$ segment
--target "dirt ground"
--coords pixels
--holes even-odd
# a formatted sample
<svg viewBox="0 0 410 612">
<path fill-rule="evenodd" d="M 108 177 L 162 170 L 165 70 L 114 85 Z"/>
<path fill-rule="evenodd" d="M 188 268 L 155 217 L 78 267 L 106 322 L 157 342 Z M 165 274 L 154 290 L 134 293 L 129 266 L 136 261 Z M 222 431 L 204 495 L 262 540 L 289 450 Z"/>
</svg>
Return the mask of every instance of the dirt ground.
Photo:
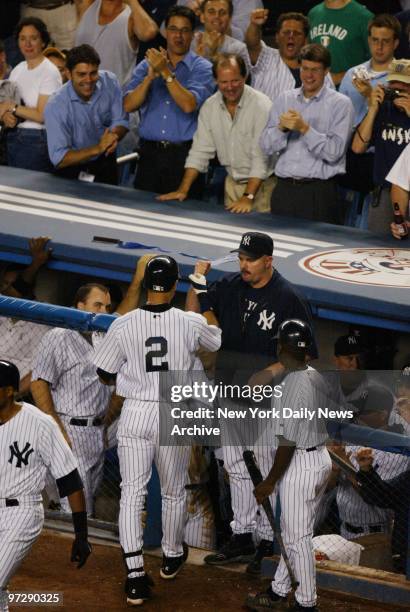
<svg viewBox="0 0 410 612">
<path fill-rule="evenodd" d="M 50 532 L 44 532 L 11 581 L 8 589 L 13 592 L 32 591 L 62 592 L 64 597 L 64 606 L 55 607 L 50 605 L 33 607 L 24 606 L 24 610 L 63 610 L 69 612 L 92 612 L 100 610 L 111 612 L 129 609 L 126 604 L 123 590 L 124 572 L 120 549 L 101 545 L 93 545 L 93 553 L 88 560 L 85 567 L 79 570 L 69 562 L 71 543 L 70 539 Z M 243 602 L 248 592 L 264 590 L 267 584 L 266 579 L 258 580 L 243 574 L 206 566 L 186 565 L 174 581 L 164 581 L 159 576 L 160 559 L 146 555 L 146 567 L 155 582 L 154 597 L 143 605 L 140 609 L 162 612 L 184 612 L 188 611 L 205 612 L 246 612 Z M 355 598 L 344 597 L 322 592 L 319 598 L 320 612 L 397 612 L 396 606 L 378 605 Z M 22 609 L 11 606 L 10 611 Z"/>
</svg>

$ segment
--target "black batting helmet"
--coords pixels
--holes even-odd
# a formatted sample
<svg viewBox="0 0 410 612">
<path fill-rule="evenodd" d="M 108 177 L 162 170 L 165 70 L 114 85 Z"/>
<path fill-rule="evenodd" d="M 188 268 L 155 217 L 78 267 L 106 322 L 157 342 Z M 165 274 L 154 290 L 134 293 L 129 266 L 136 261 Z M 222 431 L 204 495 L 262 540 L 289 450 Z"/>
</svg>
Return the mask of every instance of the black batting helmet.
<svg viewBox="0 0 410 612">
<path fill-rule="evenodd" d="M 19 389 L 20 377 L 19 371 L 15 364 L 5 360 L 0 360 L 0 388 L 5 387 L 12 386 L 16 392 Z"/>
<path fill-rule="evenodd" d="M 146 266 L 143 284 L 145 289 L 147 289 L 158 292 L 166 292 L 170 291 L 179 277 L 177 262 L 172 257 L 160 255 L 161 256 L 156 256 L 149 260 Z"/>
<path fill-rule="evenodd" d="M 310 349 L 313 343 L 313 335 L 312 330 L 309 324 L 299 319 L 289 319 L 280 324 L 277 337 L 282 346 L 289 347 L 306 351 Z"/>
</svg>

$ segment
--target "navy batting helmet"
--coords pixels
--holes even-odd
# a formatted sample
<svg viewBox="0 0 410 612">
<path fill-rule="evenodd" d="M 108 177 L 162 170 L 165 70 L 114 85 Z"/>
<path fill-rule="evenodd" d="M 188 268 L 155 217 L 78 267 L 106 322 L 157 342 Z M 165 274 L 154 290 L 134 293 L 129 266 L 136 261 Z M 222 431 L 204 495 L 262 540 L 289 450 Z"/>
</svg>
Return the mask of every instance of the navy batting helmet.
<svg viewBox="0 0 410 612">
<path fill-rule="evenodd" d="M 161 256 L 156 256 L 149 260 L 146 266 L 143 283 L 145 289 L 147 289 L 158 292 L 166 292 L 170 291 L 179 277 L 177 262 L 172 257 L 159 255 Z"/>
<path fill-rule="evenodd" d="M 0 360 L 0 388 L 5 387 L 12 386 L 16 392 L 19 388 L 20 376 L 18 368 L 12 363 L 8 361 L 4 360 Z"/>
<path fill-rule="evenodd" d="M 299 319 L 288 319 L 280 324 L 277 337 L 282 346 L 291 347 L 297 349 L 307 350 L 310 349 L 313 343 L 313 335 L 312 330 L 309 324 Z"/>
</svg>

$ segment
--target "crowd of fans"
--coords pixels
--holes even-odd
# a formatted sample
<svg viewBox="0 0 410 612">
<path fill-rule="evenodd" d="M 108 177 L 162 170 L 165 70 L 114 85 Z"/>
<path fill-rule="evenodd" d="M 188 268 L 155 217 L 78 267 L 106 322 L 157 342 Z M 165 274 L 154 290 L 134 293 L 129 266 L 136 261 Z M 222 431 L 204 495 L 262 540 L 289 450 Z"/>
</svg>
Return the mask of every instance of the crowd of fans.
<svg viewBox="0 0 410 612">
<path fill-rule="evenodd" d="M 393 221 L 393 204 L 408 226 L 409 171 L 404 160 L 409 156 L 410 132 L 410 97 L 409 4 L 407 0 L 386 2 L 327 0 L 320 2 L 270 2 L 234 0 L 181 0 L 158 3 L 154 0 L 26 0 L 20 3 L 20 12 L 9 10 L 2 27 L 0 46 L 0 87 L 1 163 L 18 168 L 51 172 L 74 179 L 118 184 L 117 155 L 132 152 L 137 141 L 139 157 L 133 186 L 158 193 L 161 199 L 203 198 L 210 183 L 224 177 L 225 208 L 232 213 L 267 212 L 341 224 L 359 225 L 381 233 L 391 230 L 396 239 L 404 236 Z"/>
</svg>

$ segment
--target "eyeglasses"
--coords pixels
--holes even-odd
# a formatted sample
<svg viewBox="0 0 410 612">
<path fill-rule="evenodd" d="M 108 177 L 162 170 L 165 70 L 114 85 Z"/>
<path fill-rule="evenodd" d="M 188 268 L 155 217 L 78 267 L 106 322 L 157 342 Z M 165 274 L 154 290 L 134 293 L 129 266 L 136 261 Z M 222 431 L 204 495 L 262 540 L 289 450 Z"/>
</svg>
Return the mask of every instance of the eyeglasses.
<svg viewBox="0 0 410 612">
<path fill-rule="evenodd" d="M 166 29 L 171 33 L 173 34 L 180 33 L 184 35 L 188 34 L 192 32 L 192 29 L 188 27 L 178 28 L 175 26 L 168 26 Z"/>
</svg>

